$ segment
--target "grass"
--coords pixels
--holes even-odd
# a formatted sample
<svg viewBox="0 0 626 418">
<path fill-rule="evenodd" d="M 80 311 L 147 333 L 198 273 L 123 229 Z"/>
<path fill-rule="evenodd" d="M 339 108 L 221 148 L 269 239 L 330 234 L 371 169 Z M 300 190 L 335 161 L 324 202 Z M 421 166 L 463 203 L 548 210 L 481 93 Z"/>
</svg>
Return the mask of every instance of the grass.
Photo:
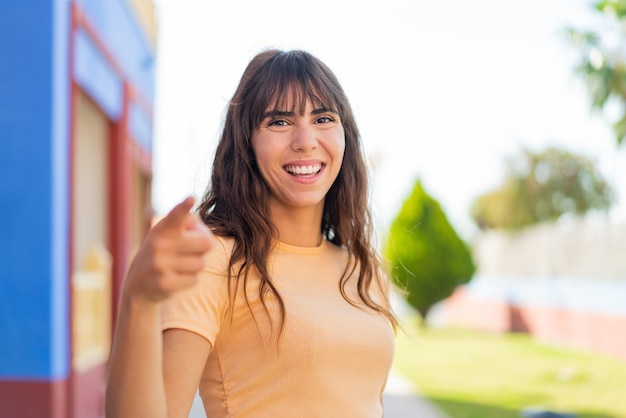
<svg viewBox="0 0 626 418">
<path fill-rule="evenodd" d="M 414 384 L 417 390 L 432 401 L 451 418 L 519 418 L 522 410 L 528 407 L 543 407 L 551 410 L 576 414 L 578 418 L 626 418 L 626 362 L 600 355 L 563 348 L 544 345 L 533 341 L 528 335 L 520 334 L 496 335 L 467 330 L 444 328 L 421 329 L 417 320 L 413 318 L 403 323 L 403 329 L 398 332 L 394 369 Z"/>
</svg>

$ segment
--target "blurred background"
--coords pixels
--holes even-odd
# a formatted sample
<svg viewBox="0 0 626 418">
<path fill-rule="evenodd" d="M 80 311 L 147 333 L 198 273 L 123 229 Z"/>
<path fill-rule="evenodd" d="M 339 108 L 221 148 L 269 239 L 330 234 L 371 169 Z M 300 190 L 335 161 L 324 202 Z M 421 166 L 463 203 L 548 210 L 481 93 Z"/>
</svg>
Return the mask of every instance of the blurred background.
<svg viewBox="0 0 626 418">
<path fill-rule="evenodd" d="M 474 232 L 468 209 L 474 197 L 498 185 L 504 175 L 504 157 L 526 146 L 539 151 L 551 144 L 596 159 L 600 169 L 622 195 L 626 194 L 626 153 L 617 147 L 606 115 L 592 111 L 584 79 L 573 72 L 582 55 L 568 38 L 567 27 L 594 29 L 607 23 L 591 10 L 591 1 L 512 2 L 491 0 L 435 2 L 393 0 L 383 3 L 376 1 L 321 1 L 312 6 L 293 2 L 230 2 L 219 6 L 203 0 L 157 1 L 159 37 L 155 131 L 155 182 L 154 201 L 157 212 L 165 211 L 186 194 L 198 194 L 206 185 L 211 153 L 220 130 L 222 113 L 249 59 L 265 47 L 304 48 L 319 56 L 335 71 L 350 98 L 361 129 L 366 152 L 375 163 L 375 194 L 372 200 L 381 222 L 389 222 L 418 175 L 442 204 L 457 228 L 468 237 Z M 626 217 L 623 203 L 613 211 Z"/>
<path fill-rule="evenodd" d="M 626 347 L 626 153 L 624 17 L 626 2 L 618 0 L 495 1 L 347 0 L 317 2 L 170 0 L 33 0 L 0 4 L 0 137 L 9 150 L 0 154 L 0 214 L 5 221 L 0 236 L 0 330 L 5 339 L 0 356 L 0 417 L 98 417 L 102 411 L 102 388 L 119 291 L 128 261 L 151 223 L 187 195 L 201 196 L 208 183 L 211 160 L 228 102 L 248 61 L 263 48 L 306 49 L 322 59 L 337 75 L 351 101 L 361 131 L 373 186 L 370 196 L 380 247 L 397 287 L 395 302 L 404 327 L 398 338 L 397 373 L 443 414 L 453 417 L 514 417 L 553 410 L 589 418 L 625 417 Z M 495 363 L 500 380 L 487 373 L 489 362 Z M 510 369 L 524 358 L 533 364 Z M 448 375 L 448 382 L 427 378 Z"/>
</svg>

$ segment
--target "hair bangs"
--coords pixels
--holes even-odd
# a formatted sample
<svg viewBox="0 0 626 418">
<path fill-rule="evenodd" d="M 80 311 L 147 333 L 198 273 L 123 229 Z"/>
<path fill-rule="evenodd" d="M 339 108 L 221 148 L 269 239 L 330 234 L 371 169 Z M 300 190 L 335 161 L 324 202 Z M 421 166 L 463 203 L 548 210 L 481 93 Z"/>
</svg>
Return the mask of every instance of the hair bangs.
<svg viewBox="0 0 626 418">
<path fill-rule="evenodd" d="M 303 114 L 309 101 L 314 108 L 326 108 L 341 113 L 340 104 L 344 102 L 343 94 L 332 74 L 328 69 L 321 66 L 315 61 L 304 55 L 299 54 L 295 51 L 274 55 L 271 65 L 266 66 L 264 71 L 259 74 L 258 91 L 254 93 L 251 107 L 252 119 L 255 128 L 259 126 L 267 112 L 293 112 L 297 114 Z"/>
</svg>

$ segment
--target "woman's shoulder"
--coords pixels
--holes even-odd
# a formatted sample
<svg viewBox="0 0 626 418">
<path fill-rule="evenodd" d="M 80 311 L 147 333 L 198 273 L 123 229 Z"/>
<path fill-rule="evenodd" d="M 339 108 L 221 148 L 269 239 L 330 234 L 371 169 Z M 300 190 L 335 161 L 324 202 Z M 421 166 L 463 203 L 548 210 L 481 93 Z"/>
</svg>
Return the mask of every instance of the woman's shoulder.
<svg viewBox="0 0 626 418">
<path fill-rule="evenodd" d="M 229 257 L 233 250 L 234 244 L 235 246 L 235 241 L 233 237 L 214 235 L 216 239 L 217 244 L 215 247 L 225 255 L 228 255 Z"/>
<path fill-rule="evenodd" d="M 230 260 L 234 245 L 234 239 L 232 238 L 215 235 L 216 240 L 214 246 L 205 254 L 205 272 L 221 276 L 226 276 L 230 265 Z"/>
</svg>

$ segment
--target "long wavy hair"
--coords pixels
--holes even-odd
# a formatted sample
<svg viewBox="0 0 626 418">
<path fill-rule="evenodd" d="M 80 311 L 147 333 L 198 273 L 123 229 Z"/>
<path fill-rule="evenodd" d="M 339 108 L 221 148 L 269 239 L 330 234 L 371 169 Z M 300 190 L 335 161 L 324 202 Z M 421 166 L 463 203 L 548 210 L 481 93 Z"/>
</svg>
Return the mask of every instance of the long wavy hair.
<svg viewBox="0 0 626 418">
<path fill-rule="evenodd" d="M 233 302 L 241 280 L 245 296 L 250 270 L 255 269 L 260 276 L 259 297 L 267 311 L 265 296 L 269 291 L 276 297 L 280 309 L 281 329 L 286 315 L 284 303 L 268 271 L 268 258 L 278 233 L 270 220 L 269 201 L 271 192 L 264 181 L 256 164 L 251 143 L 252 132 L 261 125 L 263 114 L 270 110 L 285 110 L 284 106 L 291 104 L 303 113 L 308 100 L 316 106 L 337 110 L 345 132 L 345 147 L 343 163 L 337 178 L 326 195 L 320 231 L 326 240 L 347 250 L 350 258 L 338 285 L 344 299 L 355 306 L 373 310 L 385 316 L 395 328 L 397 321 L 390 308 L 377 302 L 372 295 L 371 286 L 378 286 L 383 292 L 387 292 L 381 273 L 381 264 L 372 242 L 372 222 L 368 204 L 368 176 L 358 128 L 348 100 L 336 77 L 328 67 L 316 57 L 305 51 L 283 51 L 271 49 L 261 52 L 250 61 L 229 104 L 222 133 L 215 154 L 210 182 L 197 212 L 217 236 L 233 238 L 234 242 L 228 275 L 229 285 L 229 296 Z M 358 270 L 357 284 L 360 301 L 350 300 L 345 289 L 347 281 Z"/>
</svg>

